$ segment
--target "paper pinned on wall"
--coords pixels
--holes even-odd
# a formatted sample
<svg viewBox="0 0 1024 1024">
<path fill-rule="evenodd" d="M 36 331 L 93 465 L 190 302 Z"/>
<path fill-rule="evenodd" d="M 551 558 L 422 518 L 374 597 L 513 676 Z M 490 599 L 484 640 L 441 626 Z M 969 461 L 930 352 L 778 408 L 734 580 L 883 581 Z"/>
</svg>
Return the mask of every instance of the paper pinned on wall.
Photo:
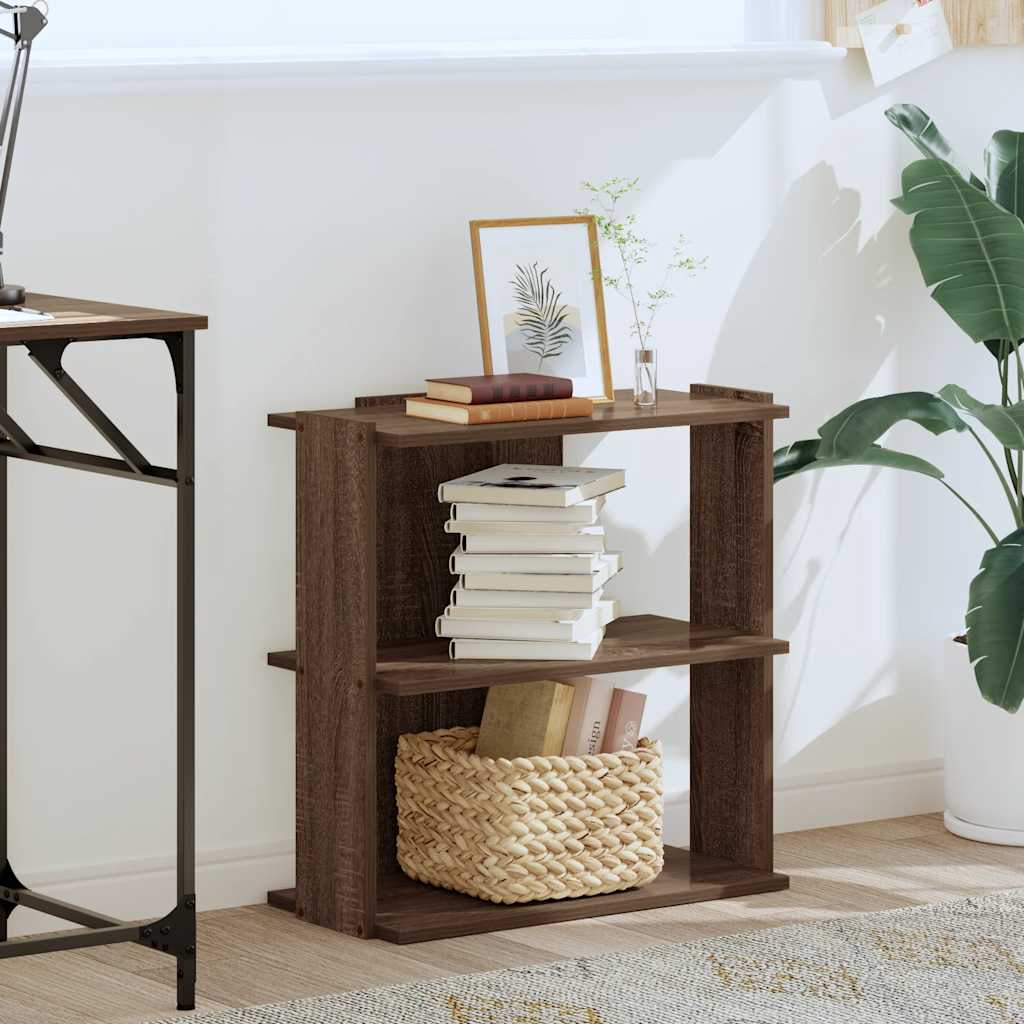
<svg viewBox="0 0 1024 1024">
<path fill-rule="evenodd" d="M 874 83 L 880 86 L 951 51 L 954 47 L 940 0 L 883 0 L 885 1 L 857 16 L 857 20 L 862 40 Z"/>
</svg>

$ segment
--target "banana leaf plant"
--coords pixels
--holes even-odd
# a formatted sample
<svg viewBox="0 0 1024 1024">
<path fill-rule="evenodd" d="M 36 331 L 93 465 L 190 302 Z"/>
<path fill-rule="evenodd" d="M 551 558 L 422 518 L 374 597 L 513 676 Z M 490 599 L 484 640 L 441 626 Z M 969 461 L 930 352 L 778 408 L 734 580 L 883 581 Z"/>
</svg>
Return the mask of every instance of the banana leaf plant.
<svg viewBox="0 0 1024 1024">
<path fill-rule="evenodd" d="M 899 104 L 886 111 L 887 118 L 910 139 L 924 157 L 907 166 L 902 175 L 902 195 L 892 200 L 896 207 L 913 218 L 909 239 L 931 296 L 994 365 L 995 402 L 983 401 L 953 383 L 936 393 L 912 392 L 865 399 L 852 404 L 820 427 L 817 438 L 795 442 L 774 453 L 775 482 L 807 471 L 853 465 L 898 469 L 932 478 L 958 500 L 984 530 L 990 545 L 970 586 L 965 625 L 969 656 L 983 698 L 1012 714 L 1024 703 L 1024 362 L 1021 351 L 1024 334 L 1024 132 L 997 131 L 985 150 L 983 176 L 975 175 L 920 107 Z M 966 497 L 950 485 L 940 469 L 924 459 L 885 447 L 880 440 L 899 422 L 913 422 L 936 436 L 953 430 L 970 439 L 991 469 L 1008 504 L 1010 533 L 989 523 Z"/>
</svg>

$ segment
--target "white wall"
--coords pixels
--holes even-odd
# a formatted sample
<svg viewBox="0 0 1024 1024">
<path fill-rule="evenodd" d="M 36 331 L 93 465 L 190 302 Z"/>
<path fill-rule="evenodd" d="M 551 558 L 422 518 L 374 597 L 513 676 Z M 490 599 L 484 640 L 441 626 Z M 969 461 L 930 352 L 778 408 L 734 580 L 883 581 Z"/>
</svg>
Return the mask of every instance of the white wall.
<svg viewBox="0 0 1024 1024">
<path fill-rule="evenodd" d="M 289 881 L 293 804 L 293 678 L 264 666 L 265 651 L 293 643 L 293 436 L 265 427 L 267 411 L 348 405 L 356 395 L 412 390 L 428 375 L 472 372 L 480 364 L 466 221 L 472 218 L 566 213 L 580 202 L 580 179 L 636 173 L 646 186 L 637 211 L 656 240 L 684 228 L 712 266 L 665 314 L 659 334 L 663 385 L 680 388 L 695 380 L 773 390 L 794 412 L 776 431 L 779 443 L 807 436 L 842 404 L 889 389 L 936 388 L 952 380 L 992 394 L 990 365 L 927 298 L 907 242 L 907 221 L 888 205 L 912 149 L 881 116 L 890 101 L 919 101 L 975 160 L 993 129 L 1018 126 L 1019 49 L 963 51 L 876 92 L 858 55 L 819 81 L 768 83 L 375 82 L 140 95 L 36 95 L 27 109 L 7 231 L 9 276 L 41 290 L 204 311 L 212 317 L 199 354 L 199 842 L 203 904 L 245 902 Z M 12 464 L 12 851 L 20 874 L 123 913 L 161 912 L 170 903 L 173 838 L 172 494 L 120 481 Z M 777 662 L 779 825 L 782 829 L 938 808 L 940 640 L 958 624 L 985 537 L 933 482 L 851 470 L 789 481 L 777 490 L 777 633 L 792 640 L 793 654 Z M 659 431 L 571 441 L 569 458 L 629 467 L 629 489 L 610 503 L 610 535 L 628 554 L 619 592 L 627 608 L 685 615 L 688 565 L 685 435 Z M 166 354 L 157 343 L 73 349 L 68 364 L 153 461 L 173 461 L 171 375 Z M 667 669 L 629 678 L 652 695 L 650 730 L 667 741 L 674 838 L 686 829 L 687 673 Z M 16 352 L 12 357 L 12 411 L 44 442 L 100 450 L 74 412 Z M 965 441 L 905 436 L 997 516 L 999 498 Z M 624 306 L 610 301 L 610 328 L 617 384 L 629 385 L 631 354 Z"/>
<path fill-rule="evenodd" d="M 62 50 L 156 47 L 343 46 L 358 44 L 457 43 L 487 41 L 634 38 L 699 41 L 744 39 L 747 0 L 634 0 L 520 0 L 514 5 L 479 4 L 476 0 L 436 0 L 428 5 L 415 0 L 384 0 L 368 5 L 317 0 L 192 0 L 141 4 L 134 0 L 106 0 L 102 5 L 53 3 L 47 46 Z M 767 16 L 759 10 L 751 19 Z M 769 9 L 780 6 L 771 2 L 763 6 Z"/>
</svg>

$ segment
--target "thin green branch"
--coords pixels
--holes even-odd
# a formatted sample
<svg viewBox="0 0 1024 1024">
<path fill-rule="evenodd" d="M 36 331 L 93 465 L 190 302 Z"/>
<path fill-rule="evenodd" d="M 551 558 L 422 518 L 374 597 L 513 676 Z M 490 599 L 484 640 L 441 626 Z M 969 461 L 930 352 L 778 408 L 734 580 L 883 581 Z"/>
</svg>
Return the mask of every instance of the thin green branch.
<svg viewBox="0 0 1024 1024">
<path fill-rule="evenodd" d="M 1010 406 L 1009 391 L 1009 343 L 1005 340 L 1001 342 L 1000 353 L 1000 358 L 998 363 L 1001 387 L 1001 403 L 1005 409 Z M 1024 516 L 1024 493 L 1022 493 L 1022 484 L 1021 475 L 1017 470 L 1011 450 L 1004 448 L 1004 458 L 1009 475 L 1012 488 L 1017 498 L 1016 505 Z"/>
<path fill-rule="evenodd" d="M 970 502 L 942 478 L 938 481 L 951 492 L 971 513 L 986 531 L 991 539 L 994 545 L 999 545 L 999 539 L 991 527 Z"/>
<path fill-rule="evenodd" d="M 984 441 L 972 427 L 967 425 L 968 431 L 982 450 L 999 480 L 1011 509 L 1015 522 L 1018 527 L 1024 526 L 1024 518 L 1016 496 L 1009 483 L 1006 476 L 1000 468 L 997 461 Z"/>
</svg>

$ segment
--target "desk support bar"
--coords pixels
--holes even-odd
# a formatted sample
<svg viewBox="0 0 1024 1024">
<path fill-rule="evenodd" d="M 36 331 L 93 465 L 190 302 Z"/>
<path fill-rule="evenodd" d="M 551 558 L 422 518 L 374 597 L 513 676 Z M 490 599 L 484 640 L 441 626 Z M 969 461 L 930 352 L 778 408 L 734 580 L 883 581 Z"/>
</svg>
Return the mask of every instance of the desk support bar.
<svg viewBox="0 0 1024 1024">
<path fill-rule="evenodd" d="M 0 429 L 9 439 L 9 444 L 22 454 L 35 451 L 37 447 L 31 438 L 6 411 L 3 407 L 0 411 Z M 6 400 L 2 405 L 6 407 Z"/>
<path fill-rule="evenodd" d="M 150 466 L 146 472 L 140 474 L 135 471 L 124 460 L 43 446 L 36 446 L 30 450 L 21 450 L 11 441 L 0 441 L 0 457 L 11 458 L 81 470 L 171 487 L 176 486 L 177 474 L 175 470 L 162 467 Z"/>
<path fill-rule="evenodd" d="M 127 438 L 63 368 L 62 363 L 64 352 L 73 339 L 62 342 L 39 342 L 26 344 L 31 360 L 35 363 L 131 468 L 137 474 L 142 475 L 150 469 L 150 464 Z"/>
</svg>

